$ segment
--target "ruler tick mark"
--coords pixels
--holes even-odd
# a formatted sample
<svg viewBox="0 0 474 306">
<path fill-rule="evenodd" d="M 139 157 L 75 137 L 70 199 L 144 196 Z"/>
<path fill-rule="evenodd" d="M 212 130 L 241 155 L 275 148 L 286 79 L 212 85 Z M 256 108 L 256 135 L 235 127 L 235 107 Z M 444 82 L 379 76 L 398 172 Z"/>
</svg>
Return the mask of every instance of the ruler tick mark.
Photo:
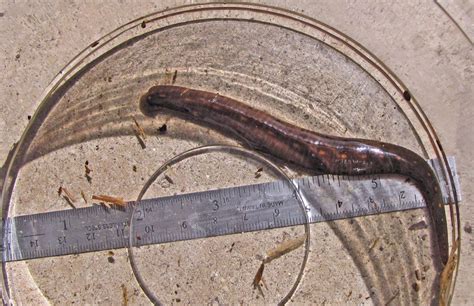
<svg viewBox="0 0 474 306">
<path fill-rule="evenodd" d="M 45 236 L 47 234 L 42 233 L 40 234 L 34 234 L 21 236 L 18 238 L 28 238 L 41 236 Z"/>
</svg>

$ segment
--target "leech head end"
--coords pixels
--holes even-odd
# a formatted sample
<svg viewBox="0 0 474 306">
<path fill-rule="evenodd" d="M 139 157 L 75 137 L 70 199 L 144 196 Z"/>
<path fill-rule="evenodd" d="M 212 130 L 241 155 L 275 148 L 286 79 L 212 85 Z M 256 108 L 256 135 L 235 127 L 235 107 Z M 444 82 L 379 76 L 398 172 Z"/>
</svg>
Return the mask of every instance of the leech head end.
<svg viewBox="0 0 474 306">
<path fill-rule="evenodd" d="M 150 87 L 147 93 L 140 98 L 139 107 L 142 113 L 146 116 L 154 117 L 159 113 L 160 109 L 164 109 L 177 111 L 187 113 L 188 111 L 185 107 L 181 105 L 183 97 L 182 97 L 186 90 L 177 86 L 161 85 Z"/>
<path fill-rule="evenodd" d="M 158 114 L 158 108 L 159 108 L 154 102 L 153 92 L 152 94 L 151 90 L 154 88 L 151 88 L 147 93 L 140 97 L 139 104 L 139 108 L 142 113 L 146 116 L 153 117 Z"/>
</svg>

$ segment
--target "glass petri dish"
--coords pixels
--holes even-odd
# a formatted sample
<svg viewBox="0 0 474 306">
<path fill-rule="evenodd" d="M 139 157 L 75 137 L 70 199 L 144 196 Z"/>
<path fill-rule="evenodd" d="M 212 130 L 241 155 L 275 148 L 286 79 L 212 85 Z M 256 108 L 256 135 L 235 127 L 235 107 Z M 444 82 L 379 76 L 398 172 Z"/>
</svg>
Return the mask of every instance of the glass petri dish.
<svg viewBox="0 0 474 306">
<path fill-rule="evenodd" d="M 197 304 L 217 302 L 248 304 L 259 302 L 258 298 L 265 298 L 265 303 L 286 304 L 293 296 L 301 282 L 310 252 L 310 229 L 307 210 L 309 204 L 299 186 L 267 158 L 257 153 L 237 146 L 212 145 L 194 148 L 177 155 L 159 167 L 145 183 L 137 198 L 137 203 L 130 212 L 129 241 L 128 255 L 135 278 L 148 299 L 155 305 L 167 304 L 181 301 L 181 297 L 176 297 L 183 281 L 191 288 L 191 282 L 200 295 L 190 295 L 185 297 L 186 302 Z M 146 240 L 154 237 L 160 229 L 148 226 L 148 231 L 139 223 L 144 221 L 147 209 L 159 208 L 160 204 L 150 205 L 142 205 L 139 201 L 145 198 L 163 196 L 163 187 L 168 186 L 181 192 L 194 185 L 201 189 L 208 185 L 212 186 L 221 185 L 223 175 L 225 179 L 225 185 L 232 184 L 232 179 L 225 178 L 232 169 L 234 179 L 241 181 L 243 177 L 254 174 L 253 179 L 271 177 L 281 182 L 280 188 L 286 188 L 296 196 L 299 208 L 292 212 L 292 217 L 303 220 L 302 225 L 269 230 L 264 233 L 243 233 L 226 237 L 214 238 L 213 226 L 226 221 L 227 215 L 214 214 L 214 219 L 210 218 L 208 225 L 202 222 L 204 216 L 199 216 L 192 207 L 188 218 L 182 222 L 178 234 L 162 230 L 161 235 L 185 234 L 191 228 L 207 232 L 207 239 L 196 241 L 182 241 L 171 246 L 145 244 Z M 238 210 L 243 203 L 233 201 L 230 191 L 225 200 L 209 201 L 209 206 L 215 208 L 215 213 L 223 208 Z M 273 193 L 264 191 L 259 194 L 269 203 L 277 201 Z M 277 222 L 284 213 L 282 207 L 272 210 L 273 222 Z M 267 225 L 271 222 L 263 216 L 243 223 L 249 225 L 266 219 Z M 256 266 L 253 258 L 247 255 L 254 252 L 261 260 L 261 264 Z M 275 237 L 282 237 L 281 245 L 272 246 Z M 282 244 L 300 245 L 295 251 Z M 272 249 L 286 256 L 271 256 Z M 186 203 L 181 202 L 181 211 L 186 209 Z M 247 163 L 254 168 L 245 169 Z M 174 180 L 166 173 L 173 173 Z M 277 264 L 270 264 L 283 257 Z M 262 285 L 269 296 L 266 298 Z M 178 258 L 174 262 L 169 259 Z"/>
<path fill-rule="evenodd" d="M 59 186 L 67 187 L 77 198 L 76 207 L 91 205 L 80 199 L 81 190 L 87 199 L 93 194 L 110 194 L 134 200 L 147 179 L 157 166 L 180 152 L 202 145 L 219 143 L 237 145 L 238 141 L 211 129 L 165 114 L 152 118 L 143 115 L 138 107 L 139 97 L 155 84 L 173 84 L 215 92 L 235 98 L 299 126 L 326 134 L 380 140 L 404 146 L 427 158 L 438 157 L 444 164 L 447 177 L 446 159 L 434 131 L 413 97 L 407 98 L 407 89 L 380 61 L 357 43 L 336 30 L 305 16 L 266 6 L 243 4 L 205 4 L 180 7 L 148 15 L 128 23 L 95 42 L 71 60 L 45 91 L 42 102 L 8 161 L 2 194 L 4 217 L 66 209 L 71 208 L 56 194 Z M 421 220 L 429 221 L 427 210 L 415 210 L 311 225 L 314 241 L 304 280 L 291 300 L 297 303 L 404 303 L 421 303 L 431 301 L 437 294 L 440 272 L 429 250 L 434 238 L 431 227 L 417 231 L 407 231 L 410 225 Z M 121 303 L 146 303 L 147 299 L 134 279 L 125 249 L 16 262 L 3 263 L 3 296 L 19 303 L 41 300 L 53 303 Z M 202 293 L 195 281 L 179 285 L 168 302 L 186 301 Z M 195 189 L 224 187 L 222 183 L 235 184 L 252 183 L 252 176 L 236 176 L 230 171 L 217 182 L 192 185 Z M 452 242 L 457 238 L 459 226 L 456 206 L 450 207 Z M 133 127 L 136 120 L 148 135 L 144 145 L 138 142 Z M 239 300 L 233 293 L 222 299 L 209 293 L 207 303 Z M 291 177 L 309 174 L 281 163 Z M 242 250 L 242 255 L 257 262 L 254 251 Z M 281 240 L 281 232 L 267 240 L 271 245 Z M 88 180 L 83 172 L 86 163 L 92 171 Z M 223 245 L 217 239 L 206 249 Z M 178 265 L 171 251 L 168 262 Z M 159 132 L 164 123 L 168 127 L 165 134 Z"/>
</svg>

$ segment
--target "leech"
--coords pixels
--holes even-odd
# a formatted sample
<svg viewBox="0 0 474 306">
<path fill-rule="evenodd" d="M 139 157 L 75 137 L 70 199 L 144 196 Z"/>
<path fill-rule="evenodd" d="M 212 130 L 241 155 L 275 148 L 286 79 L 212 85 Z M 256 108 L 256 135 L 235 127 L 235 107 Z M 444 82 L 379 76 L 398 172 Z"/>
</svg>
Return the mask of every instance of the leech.
<svg viewBox="0 0 474 306">
<path fill-rule="evenodd" d="M 371 140 L 352 138 L 347 138 L 325 135 L 298 127 L 274 117 L 263 111 L 251 107 L 234 99 L 210 92 L 169 85 L 153 86 L 141 99 L 140 106 L 142 111 L 147 115 L 153 115 L 160 109 L 166 109 L 199 123 L 205 123 L 218 129 L 230 132 L 245 140 L 253 149 L 265 152 L 283 160 L 308 169 L 320 174 L 352 175 L 385 174 L 398 174 L 408 177 L 416 184 L 423 196 L 427 206 L 434 229 L 435 237 L 433 244 L 433 250 L 442 263 L 446 264 L 449 258 L 446 219 L 442 198 L 438 182 L 430 167 L 421 156 L 403 147 L 392 144 Z"/>
</svg>

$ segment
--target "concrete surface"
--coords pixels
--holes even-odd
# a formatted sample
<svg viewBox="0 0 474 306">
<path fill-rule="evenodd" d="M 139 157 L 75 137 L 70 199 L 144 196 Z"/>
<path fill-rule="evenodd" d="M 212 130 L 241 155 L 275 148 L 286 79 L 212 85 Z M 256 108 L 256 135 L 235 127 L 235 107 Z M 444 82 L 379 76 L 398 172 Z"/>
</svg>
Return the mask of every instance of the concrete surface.
<svg viewBox="0 0 474 306">
<path fill-rule="evenodd" d="M 474 107 L 473 102 L 473 46 L 460 30 L 446 14 L 439 6 L 432 2 L 415 3 L 406 1 L 401 3 L 357 2 L 339 1 L 328 3 L 311 1 L 299 3 L 297 7 L 284 1 L 264 2 L 302 13 L 322 21 L 352 37 L 380 58 L 410 89 L 428 115 L 440 137 L 447 154 L 456 156 L 463 190 L 463 201 L 461 209 L 463 232 L 462 257 L 454 304 L 467 304 L 474 299 L 472 291 L 474 250 L 474 236 L 469 229 L 474 223 L 474 210 L 471 204 L 474 199 L 472 189 L 474 183 L 472 151 L 474 147 L 472 123 Z M 0 115 L 0 158 L 3 162 L 12 144 L 18 140 L 28 121 L 28 117 L 37 108 L 38 98 L 54 76 L 74 55 L 95 40 L 123 23 L 151 12 L 187 2 L 163 1 L 158 3 L 145 1 L 135 2 L 58 2 L 52 1 L 39 3 L 25 2 L 5 2 L 0 4 L 0 34 L 2 75 L 0 81 L 2 111 Z M 462 22 L 472 26 L 472 3 L 466 2 Z M 473 33 L 469 27 L 464 33 Z"/>
</svg>

